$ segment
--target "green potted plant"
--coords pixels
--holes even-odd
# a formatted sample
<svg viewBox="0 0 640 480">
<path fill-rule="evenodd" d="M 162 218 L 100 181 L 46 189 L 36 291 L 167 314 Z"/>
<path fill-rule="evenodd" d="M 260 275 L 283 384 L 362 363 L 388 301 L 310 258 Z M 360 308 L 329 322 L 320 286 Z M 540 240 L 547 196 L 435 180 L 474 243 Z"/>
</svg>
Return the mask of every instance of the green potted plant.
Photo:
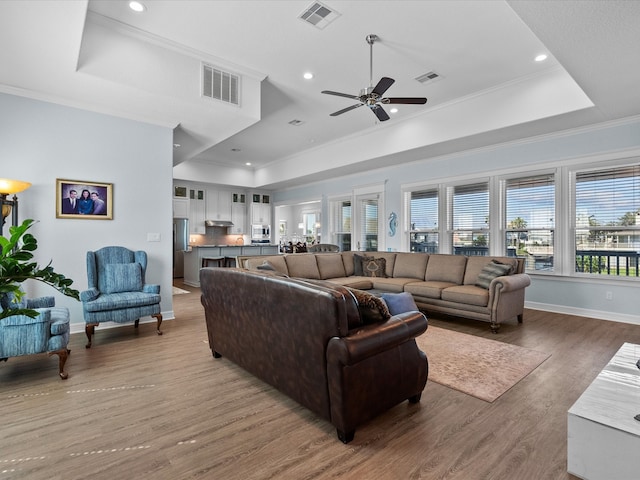
<svg viewBox="0 0 640 480">
<path fill-rule="evenodd" d="M 37 248 L 37 241 L 35 237 L 26 231 L 36 222 L 32 219 L 28 219 L 18 226 L 10 226 L 9 231 L 9 238 L 0 235 L 0 303 L 2 303 L 2 311 L 0 311 L 0 319 L 15 315 L 25 315 L 34 318 L 39 314 L 36 310 L 24 308 L 8 308 L 10 298 L 18 304 L 24 295 L 21 285 L 27 278 L 39 281 L 51 286 L 65 295 L 79 300 L 79 292 L 71 287 L 73 281 L 61 274 L 55 272 L 50 262 L 46 267 L 42 268 L 33 259 L 33 253 Z"/>
</svg>

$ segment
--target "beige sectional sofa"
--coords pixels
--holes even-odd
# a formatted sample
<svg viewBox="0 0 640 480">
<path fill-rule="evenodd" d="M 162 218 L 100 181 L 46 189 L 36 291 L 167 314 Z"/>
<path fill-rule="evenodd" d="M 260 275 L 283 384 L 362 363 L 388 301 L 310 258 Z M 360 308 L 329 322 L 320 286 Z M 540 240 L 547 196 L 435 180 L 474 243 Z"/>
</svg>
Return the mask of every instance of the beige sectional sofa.
<svg viewBox="0 0 640 480">
<path fill-rule="evenodd" d="M 435 312 L 490 322 L 492 331 L 496 334 L 502 322 L 512 320 L 523 321 L 525 289 L 530 283 L 530 277 L 524 273 L 524 260 L 511 257 L 469 256 L 438 254 L 395 252 L 341 252 L 337 253 L 309 253 L 266 256 L 237 257 L 237 265 L 241 268 L 255 270 L 271 269 L 291 277 L 325 280 L 348 287 L 377 292 L 410 292 L 418 307 L 427 312 Z M 496 270 L 509 270 L 503 274 L 496 274 Z M 358 270 L 361 262 L 365 265 L 362 272 Z M 369 257 L 362 262 L 361 256 Z"/>
</svg>

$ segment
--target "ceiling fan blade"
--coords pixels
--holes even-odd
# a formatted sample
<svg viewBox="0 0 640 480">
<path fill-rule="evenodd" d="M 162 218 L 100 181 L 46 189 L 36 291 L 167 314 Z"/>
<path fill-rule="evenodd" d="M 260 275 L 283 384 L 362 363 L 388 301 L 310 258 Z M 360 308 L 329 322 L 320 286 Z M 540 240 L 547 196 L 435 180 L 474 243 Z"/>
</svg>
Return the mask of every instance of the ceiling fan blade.
<svg viewBox="0 0 640 480">
<path fill-rule="evenodd" d="M 383 103 L 388 104 L 427 104 L 427 98 L 421 97 L 391 97 L 383 99 Z"/>
<path fill-rule="evenodd" d="M 326 94 L 343 97 L 358 100 L 361 98 L 358 96 L 343 93 L 325 90 L 320 93 Z"/>
<path fill-rule="evenodd" d="M 381 106 L 377 105 L 371 108 L 371 109 L 376 116 L 380 121 L 385 121 L 390 119 L 390 118 L 386 112 Z"/>
<path fill-rule="evenodd" d="M 343 109 L 330 114 L 330 116 L 337 116 L 359 107 L 363 106 L 362 102 L 351 106 L 347 107 Z"/>
<path fill-rule="evenodd" d="M 394 79 L 387 77 L 382 77 L 378 83 L 374 88 L 371 93 L 380 96 L 382 96 L 384 93 L 395 81 Z"/>
</svg>

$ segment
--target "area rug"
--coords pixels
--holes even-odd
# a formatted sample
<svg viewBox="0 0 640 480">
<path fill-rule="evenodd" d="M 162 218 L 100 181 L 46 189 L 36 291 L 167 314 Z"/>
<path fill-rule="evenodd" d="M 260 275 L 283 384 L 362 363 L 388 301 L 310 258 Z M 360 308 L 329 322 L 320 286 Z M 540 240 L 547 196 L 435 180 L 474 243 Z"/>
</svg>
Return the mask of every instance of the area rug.
<svg viewBox="0 0 640 480">
<path fill-rule="evenodd" d="M 184 294 L 190 293 L 189 291 L 173 286 L 173 295 Z"/>
<path fill-rule="evenodd" d="M 426 332 L 416 339 L 419 348 L 426 353 L 429 364 L 428 380 L 457 390 L 488 402 L 493 402 L 530 373 L 550 356 L 549 354 L 497 341 L 436 327 L 429 326 Z"/>
</svg>

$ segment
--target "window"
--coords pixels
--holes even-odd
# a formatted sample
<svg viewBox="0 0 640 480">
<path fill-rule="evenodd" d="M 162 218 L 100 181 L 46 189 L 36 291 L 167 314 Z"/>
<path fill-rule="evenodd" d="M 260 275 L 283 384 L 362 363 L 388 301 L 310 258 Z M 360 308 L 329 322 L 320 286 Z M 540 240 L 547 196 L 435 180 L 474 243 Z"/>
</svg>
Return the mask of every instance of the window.
<svg viewBox="0 0 640 480">
<path fill-rule="evenodd" d="M 378 251 L 379 246 L 378 241 L 378 225 L 379 221 L 378 214 L 378 200 L 377 195 L 362 195 L 357 197 L 358 212 L 357 231 L 357 250 L 362 251 Z"/>
<path fill-rule="evenodd" d="M 505 243 L 508 256 L 516 256 L 525 258 L 525 268 L 529 270 L 553 270 L 554 246 L 555 192 L 555 182 L 553 174 L 536 175 L 505 180 L 505 225 L 503 226 L 505 234 Z"/>
<path fill-rule="evenodd" d="M 460 185 L 448 188 L 449 205 L 451 210 L 449 232 L 453 246 L 454 254 L 467 255 L 488 255 L 489 251 L 489 190 L 488 183 L 478 183 L 480 184 Z"/>
<path fill-rule="evenodd" d="M 438 238 L 439 234 L 438 209 L 439 204 L 438 191 L 436 188 L 430 190 L 411 192 L 410 197 L 410 251 L 417 252 L 438 253 Z"/>
<path fill-rule="evenodd" d="M 345 200 L 338 200 L 331 203 L 332 229 L 332 233 L 333 243 L 334 243 L 340 246 L 341 251 L 351 251 L 351 221 L 352 217 L 351 206 L 351 201 Z"/>
<path fill-rule="evenodd" d="M 638 265 L 640 246 L 640 164 L 614 168 L 577 172 L 575 176 L 575 271 L 581 273 L 616 276 L 638 277 Z"/>
</svg>

